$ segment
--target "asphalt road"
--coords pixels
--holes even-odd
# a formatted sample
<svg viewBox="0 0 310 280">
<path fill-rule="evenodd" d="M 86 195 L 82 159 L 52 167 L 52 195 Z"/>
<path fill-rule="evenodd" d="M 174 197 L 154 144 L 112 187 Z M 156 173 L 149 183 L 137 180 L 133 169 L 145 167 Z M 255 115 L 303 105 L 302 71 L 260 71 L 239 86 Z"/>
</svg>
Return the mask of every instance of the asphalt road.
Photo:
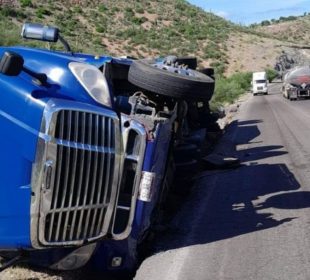
<svg viewBox="0 0 310 280">
<path fill-rule="evenodd" d="M 135 279 L 164 280 L 202 279 L 275 280 L 310 280 L 310 100 L 290 101 L 284 99 L 280 93 L 280 84 L 271 84 L 269 96 L 251 96 L 246 103 L 242 105 L 237 117 L 228 130 L 224 140 L 234 144 L 236 154 L 242 161 L 241 167 L 231 170 L 206 171 L 197 179 L 190 196 L 172 223 L 170 233 L 164 234 L 156 246 L 156 253 L 144 261 L 137 273 Z"/>
</svg>

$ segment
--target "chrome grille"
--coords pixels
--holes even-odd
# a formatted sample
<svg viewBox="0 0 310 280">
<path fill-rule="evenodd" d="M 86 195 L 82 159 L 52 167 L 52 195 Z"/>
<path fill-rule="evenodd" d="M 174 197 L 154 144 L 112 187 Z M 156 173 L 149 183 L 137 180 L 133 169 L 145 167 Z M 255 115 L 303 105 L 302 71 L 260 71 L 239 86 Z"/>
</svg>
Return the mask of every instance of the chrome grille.
<svg viewBox="0 0 310 280">
<path fill-rule="evenodd" d="M 74 111 L 69 111 L 61 110 L 58 115 L 55 136 L 57 140 L 57 158 L 55 182 L 53 187 L 53 191 L 51 207 L 46 217 L 45 234 L 45 239 L 49 242 L 63 242 L 89 239 L 97 237 L 102 231 L 106 209 L 109 203 L 110 197 L 110 190 L 113 176 L 114 156 L 115 148 L 113 120 L 96 114 Z"/>
<path fill-rule="evenodd" d="M 81 104 L 79 109 L 73 109 L 70 102 L 65 106 L 57 108 L 57 101 L 53 101 L 45 114 L 42 124 L 42 135 L 39 141 L 37 156 L 32 179 L 34 198 L 32 202 L 32 242 L 34 247 L 69 245 L 81 245 L 105 236 L 108 232 L 117 193 L 121 151 L 121 145 L 119 121 L 115 113 L 109 110 L 95 108 Z M 37 232 L 33 229 L 38 225 Z"/>
</svg>

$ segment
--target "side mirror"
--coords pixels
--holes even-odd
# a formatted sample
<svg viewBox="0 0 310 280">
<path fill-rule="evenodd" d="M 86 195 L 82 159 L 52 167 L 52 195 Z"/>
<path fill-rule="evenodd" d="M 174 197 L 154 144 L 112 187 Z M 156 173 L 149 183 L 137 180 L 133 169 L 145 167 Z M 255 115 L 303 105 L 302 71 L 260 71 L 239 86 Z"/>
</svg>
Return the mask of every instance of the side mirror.
<svg viewBox="0 0 310 280">
<path fill-rule="evenodd" d="M 21 72 L 23 70 L 24 60 L 22 56 L 16 53 L 7 51 L 8 52 L 5 52 L 0 61 L 0 73 L 9 76 L 18 76 Z"/>
<path fill-rule="evenodd" d="M 31 39 L 49 42 L 57 42 L 59 38 L 59 29 L 54 27 L 46 26 L 39 24 L 29 23 L 25 23 L 23 26 L 21 36 L 26 39 Z"/>
</svg>

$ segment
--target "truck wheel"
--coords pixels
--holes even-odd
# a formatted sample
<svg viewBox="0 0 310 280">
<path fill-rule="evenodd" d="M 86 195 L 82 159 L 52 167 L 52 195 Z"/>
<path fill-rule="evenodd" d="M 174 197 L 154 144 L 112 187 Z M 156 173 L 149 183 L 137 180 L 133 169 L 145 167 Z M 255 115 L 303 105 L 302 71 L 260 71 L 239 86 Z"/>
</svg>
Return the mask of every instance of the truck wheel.
<svg viewBox="0 0 310 280">
<path fill-rule="evenodd" d="M 265 92 L 264 95 L 268 95 L 268 92 Z"/>
<path fill-rule="evenodd" d="M 157 94 L 174 98 L 197 101 L 199 100 L 204 101 L 209 101 L 213 95 L 214 89 L 214 80 L 211 78 L 195 70 L 161 64 L 157 63 L 152 60 L 137 60 L 132 63 L 129 70 L 128 79 L 131 83 L 141 88 Z"/>
</svg>

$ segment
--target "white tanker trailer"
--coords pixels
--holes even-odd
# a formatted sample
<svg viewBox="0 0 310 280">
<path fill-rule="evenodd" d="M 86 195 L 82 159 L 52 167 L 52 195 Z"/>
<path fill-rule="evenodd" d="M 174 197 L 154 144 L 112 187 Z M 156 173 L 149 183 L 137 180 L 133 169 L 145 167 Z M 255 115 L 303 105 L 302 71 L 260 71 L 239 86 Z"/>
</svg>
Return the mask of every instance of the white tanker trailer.
<svg viewBox="0 0 310 280">
<path fill-rule="evenodd" d="M 308 98 L 310 95 L 310 66 L 298 66 L 286 73 L 283 80 L 282 93 L 284 97 L 290 100 L 296 100 L 300 98 Z"/>
</svg>

